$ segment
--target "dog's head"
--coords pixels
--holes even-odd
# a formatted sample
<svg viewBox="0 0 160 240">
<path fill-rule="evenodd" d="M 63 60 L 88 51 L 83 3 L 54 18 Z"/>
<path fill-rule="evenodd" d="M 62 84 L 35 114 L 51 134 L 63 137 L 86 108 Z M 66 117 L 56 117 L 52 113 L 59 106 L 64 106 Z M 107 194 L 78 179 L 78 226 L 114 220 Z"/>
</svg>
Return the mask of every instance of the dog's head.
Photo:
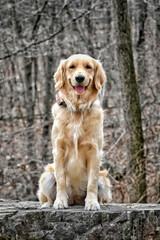
<svg viewBox="0 0 160 240">
<path fill-rule="evenodd" d="M 65 89 L 74 91 L 75 94 L 80 95 L 84 94 L 88 91 L 92 91 L 92 89 L 99 91 L 106 80 L 106 76 L 101 64 L 99 61 L 94 59 L 87 55 L 78 54 L 70 56 L 68 59 L 61 61 L 56 73 L 55 72 L 54 78 L 56 83 L 55 87 L 57 90 L 61 89 Z"/>
</svg>

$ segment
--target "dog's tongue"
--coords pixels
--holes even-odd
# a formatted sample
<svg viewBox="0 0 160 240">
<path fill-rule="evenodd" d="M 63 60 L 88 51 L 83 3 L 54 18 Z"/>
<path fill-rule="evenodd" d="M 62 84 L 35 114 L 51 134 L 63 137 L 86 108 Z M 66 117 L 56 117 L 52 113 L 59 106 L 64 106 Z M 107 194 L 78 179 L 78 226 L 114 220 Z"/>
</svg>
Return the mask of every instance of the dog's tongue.
<svg viewBox="0 0 160 240">
<path fill-rule="evenodd" d="M 83 93 L 85 91 L 85 87 L 83 86 L 75 86 L 75 91 L 78 93 Z"/>
</svg>

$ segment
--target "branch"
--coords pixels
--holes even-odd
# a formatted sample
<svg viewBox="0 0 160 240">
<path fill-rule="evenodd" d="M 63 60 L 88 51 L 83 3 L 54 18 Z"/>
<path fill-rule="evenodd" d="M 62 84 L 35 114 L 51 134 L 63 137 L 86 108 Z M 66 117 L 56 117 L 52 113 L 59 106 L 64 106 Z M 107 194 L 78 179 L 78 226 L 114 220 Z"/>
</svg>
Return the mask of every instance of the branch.
<svg viewBox="0 0 160 240">
<path fill-rule="evenodd" d="M 33 27 L 32 32 L 32 34 L 36 31 L 38 24 L 39 23 L 41 18 L 41 14 L 44 10 L 48 2 L 48 0 L 46 0 L 40 10 L 37 11 L 37 13 L 38 15 Z"/>
<path fill-rule="evenodd" d="M 23 48 L 9 54 L 2 57 L 0 57 L 0 61 L 1 60 L 7 59 L 13 56 L 17 55 L 17 54 L 27 50 L 28 49 L 33 46 L 38 45 L 52 39 L 53 38 L 59 34 L 65 29 L 73 23 L 80 19 L 81 18 L 86 15 L 88 15 L 92 12 L 90 11 L 86 11 L 84 12 L 76 18 L 71 19 L 67 24 L 63 26 L 62 24 L 61 28 L 54 33 L 52 34 L 48 37 L 38 41 L 34 42 L 32 42 Z"/>
<path fill-rule="evenodd" d="M 120 136 L 116 141 L 105 154 L 104 156 L 106 156 L 109 152 L 110 154 L 111 150 L 114 150 L 112 149 L 116 146 L 126 133 L 125 129 L 122 134 Z"/>
</svg>

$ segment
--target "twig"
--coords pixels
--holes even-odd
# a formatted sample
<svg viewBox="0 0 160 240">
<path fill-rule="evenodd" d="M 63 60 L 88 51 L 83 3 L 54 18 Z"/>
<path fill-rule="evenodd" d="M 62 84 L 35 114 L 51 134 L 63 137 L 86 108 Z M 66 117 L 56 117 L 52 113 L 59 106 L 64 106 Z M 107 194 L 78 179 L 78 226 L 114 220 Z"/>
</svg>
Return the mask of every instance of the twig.
<svg viewBox="0 0 160 240">
<path fill-rule="evenodd" d="M 110 153 L 112 149 L 116 146 L 123 137 L 125 135 L 126 131 L 124 130 L 123 132 L 117 140 L 110 148 L 105 154 L 104 156 L 105 156 L 109 153 Z"/>
<path fill-rule="evenodd" d="M 142 199 L 146 196 L 146 190 L 145 193 L 141 196 L 137 202 L 138 203 L 140 203 Z"/>
<path fill-rule="evenodd" d="M 35 128 L 34 127 L 33 125 L 32 127 L 24 128 L 18 131 L 13 132 L 12 134 L 8 134 L 8 135 L 13 136 L 19 134 L 20 134 L 27 131 L 31 131 Z"/>
</svg>

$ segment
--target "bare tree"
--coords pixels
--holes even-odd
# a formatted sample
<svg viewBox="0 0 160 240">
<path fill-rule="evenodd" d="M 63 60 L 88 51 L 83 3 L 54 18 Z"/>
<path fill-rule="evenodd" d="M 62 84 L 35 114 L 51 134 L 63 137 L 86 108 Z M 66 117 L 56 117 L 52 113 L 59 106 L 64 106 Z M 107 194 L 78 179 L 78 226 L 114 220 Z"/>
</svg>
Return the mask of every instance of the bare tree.
<svg viewBox="0 0 160 240">
<path fill-rule="evenodd" d="M 117 56 L 119 65 L 121 84 L 122 88 L 123 106 L 125 122 L 125 125 L 127 133 L 127 140 L 128 162 L 128 168 L 127 173 L 128 177 L 128 187 L 130 202 L 146 202 L 147 198 L 146 191 L 146 175 L 145 166 L 144 145 L 143 147 L 144 142 L 142 129 L 141 112 L 137 85 L 133 60 L 132 45 L 130 26 L 128 18 L 127 0 L 114 0 L 114 5 L 116 17 L 117 29 L 117 49 L 118 47 Z"/>
</svg>

